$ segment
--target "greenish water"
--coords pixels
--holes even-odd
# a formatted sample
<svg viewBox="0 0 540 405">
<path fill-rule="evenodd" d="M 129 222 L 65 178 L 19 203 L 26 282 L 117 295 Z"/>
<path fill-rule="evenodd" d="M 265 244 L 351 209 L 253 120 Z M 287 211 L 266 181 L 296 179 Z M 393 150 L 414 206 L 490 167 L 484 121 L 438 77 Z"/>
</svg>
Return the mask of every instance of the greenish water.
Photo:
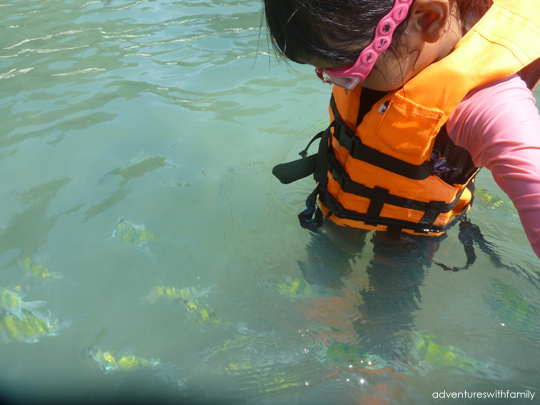
<svg viewBox="0 0 540 405">
<path fill-rule="evenodd" d="M 473 242 L 477 261 L 465 271 L 443 270 L 464 267 L 468 260 L 456 226 L 439 245 L 421 240 L 397 240 L 327 228 L 317 237 L 298 227 L 296 217 L 313 185 L 310 179 L 285 187 L 270 175 L 273 165 L 293 159 L 311 137 L 326 125 L 329 87 L 321 84 L 310 68 L 277 63 L 269 48 L 265 31 L 260 32 L 262 4 L 258 1 L 12 1 L 0 3 L 0 169 L 2 175 L 0 225 L 0 286 L 20 294 L 24 302 L 45 301 L 43 305 L 22 311 L 22 318 L 46 320 L 39 334 L 21 326 L 21 336 L 11 336 L 6 321 L 19 325 L 9 311 L 0 320 L 0 396 L 15 402 L 92 402 L 155 401 L 167 403 L 304 404 L 419 404 L 436 402 L 432 392 L 534 391 L 539 399 L 540 279 L 538 260 L 529 245 L 514 210 L 486 170 L 480 174 L 476 185 L 484 191 L 468 218 L 479 227 L 495 256 L 482 251 L 482 242 Z M 492 399 L 489 403 L 513 403 L 531 400 Z M 171 287 L 168 293 L 154 288 Z"/>
</svg>

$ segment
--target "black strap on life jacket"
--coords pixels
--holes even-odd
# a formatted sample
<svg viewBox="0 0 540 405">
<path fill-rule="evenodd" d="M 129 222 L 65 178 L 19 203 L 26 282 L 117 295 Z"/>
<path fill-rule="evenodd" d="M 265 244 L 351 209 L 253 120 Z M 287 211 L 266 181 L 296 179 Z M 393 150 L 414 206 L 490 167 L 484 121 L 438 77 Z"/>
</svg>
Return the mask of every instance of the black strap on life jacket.
<svg viewBox="0 0 540 405">
<path fill-rule="evenodd" d="M 469 182 L 467 186 L 462 189 L 450 203 L 434 201 L 428 203 L 390 194 L 389 190 L 378 187 L 371 188 L 359 183 L 353 181 L 343 168 L 331 150 L 328 157 L 328 170 L 344 192 L 370 199 L 370 204 L 366 214 L 354 213 L 354 211 L 345 210 L 329 193 L 325 193 L 323 204 L 329 203 L 333 207 L 332 212 L 339 217 L 352 219 L 362 221 L 369 225 L 384 224 L 394 228 L 397 226 L 402 227 L 404 223 L 409 225 L 404 227 L 411 230 L 410 222 L 381 217 L 380 214 L 384 204 L 387 204 L 413 210 L 420 211 L 425 213 L 419 223 L 415 226 L 416 230 L 423 233 L 428 232 L 441 232 L 450 227 L 451 225 L 442 226 L 435 227 L 433 224 L 439 214 L 450 212 L 455 206 L 461 197 L 467 187 L 473 194 L 474 186 L 474 182 Z"/>
<path fill-rule="evenodd" d="M 458 238 L 464 247 L 466 258 L 466 262 L 465 266 L 458 267 L 456 266 L 448 266 L 438 261 L 434 260 L 433 262 L 444 270 L 456 272 L 470 268 L 475 262 L 477 257 L 474 247 L 475 243 L 489 258 L 493 265 L 497 268 L 503 268 L 507 267 L 502 262 L 498 254 L 492 244 L 485 239 L 479 227 L 471 222 L 466 216 L 463 216 L 460 221 Z"/>
<path fill-rule="evenodd" d="M 273 168 L 272 173 L 283 184 L 289 184 L 293 182 L 306 177 L 314 173 L 317 161 L 317 155 L 315 154 L 297 160 L 277 165 Z"/>
<path fill-rule="evenodd" d="M 520 277 L 524 277 L 536 288 L 540 291 L 540 283 L 537 275 L 529 273 L 526 269 L 510 264 L 505 264 L 497 252 L 495 246 L 485 239 L 479 227 L 471 222 L 465 215 L 459 223 L 459 232 L 458 237 L 465 249 L 466 261 L 465 266 L 448 266 L 438 261 L 434 260 L 433 262 L 444 270 L 455 272 L 469 269 L 475 262 L 477 257 L 475 247 L 476 246 L 484 253 L 495 268 L 503 268 L 512 272 Z"/>
<path fill-rule="evenodd" d="M 307 156 L 307 152 L 312 143 L 317 139 L 321 139 L 320 144 L 322 144 L 324 139 L 328 140 L 331 126 L 324 131 L 320 132 L 312 138 L 304 150 L 303 150 L 298 154 L 303 158 L 293 161 L 284 163 L 277 165 L 273 168 L 272 173 L 282 184 L 289 184 L 293 182 L 306 177 L 316 172 L 318 161 L 321 159 L 319 153 Z"/>
<path fill-rule="evenodd" d="M 386 225 L 390 231 L 401 231 L 404 229 L 412 230 L 417 233 L 426 234 L 432 232 L 440 233 L 444 232 L 454 225 L 466 211 L 455 217 L 447 224 L 443 226 L 434 225 L 433 222 L 439 214 L 438 208 L 442 205 L 437 202 L 428 203 L 428 208 L 421 221 L 418 223 L 390 218 L 380 216 L 380 203 L 374 204 L 372 200 L 368 209 L 365 214 L 346 209 L 323 187 L 319 187 L 319 198 L 324 205 L 329 209 L 332 214 L 339 218 L 357 221 L 361 221 L 368 225 L 374 226 L 379 225 Z M 375 199 L 379 201 L 385 201 L 385 197 L 391 199 L 396 196 L 391 195 L 384 189 L 376 187 L 373 191 Z M 418 201 L 410 200 L 408 202 L 423 204 L 427 204 Z M 469 189 L 474 188 L 474 183 L 471 182 Z M 463 190 L 454 200 L 458 200 Z"/>
<path fill-rule="evenodd" d="M 321 187 L 326 187 L 328 180 L 328 174 L 327 170 L 328 164 L 328 157 L 332 149 L 329 143 L 333 126 L 332 123 L 323 133 L 320 140 L 314 172 L 314 178 L 317 183 L 317 185 L 312 193 L 308 197 L 306 200 L 306 209 L 299 214 L 298 217 L 301 227 L 317 233 L 318 229 L 324 224 L 324 217 L 321 210 L 317 205 L 317 197 L 319 196 Z"/>
<path fill-rule="evenodd" d="M 334 118 L 334 136 L 341 146 L 348 150 L 349 155 L 355 159 L 363 161 L 380 168 L 405 177 L 418 180 L 423 180 L 432 175 L 430 165 L 428 161 L 418 165 L 411 164 L 381 152 L 362 143 L 361 139 L 357 136 L 343 120 L 335 103 L 333 95 L 330 101 L 330 105 Z"/>
<path fill-rule="evenodd" d="M 425 162 L 419 165 L 415 165 L 401 160 L 365 145 L 341 119 L 342 118 L 336 116 L 334 127 L 335 127 L 334 136 L 342 147 L 348 150 L 350 156 L 354 158 L 408 178 L 419 180 L 423 180 L 432 175 L 429 162 Z"/>
</svg>

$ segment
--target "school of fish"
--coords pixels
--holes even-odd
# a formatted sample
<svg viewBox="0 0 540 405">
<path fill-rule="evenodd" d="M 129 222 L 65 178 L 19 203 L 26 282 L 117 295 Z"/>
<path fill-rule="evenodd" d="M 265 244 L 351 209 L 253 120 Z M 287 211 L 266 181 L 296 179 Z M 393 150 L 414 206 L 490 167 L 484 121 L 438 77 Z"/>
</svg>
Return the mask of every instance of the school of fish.
<svg viewBox="0 0 540 405">
<path fill-rule="evenodd" d="M 334 328 L 329 333 L 322 324 L 312 329 L 313 338 L 302 351 L 310 356 L 298 357 L 296 352 L 276 357 L 275 348 L 281 346 L 280 340 L 270 333 L 257 333 L 249 330 L 244 325 L 223 321 L 209 303 L 209 297 L 216 286 L 201 288 L 197 286 L 173 286 L 159 285 L 152 288 L 141 300 L 154 305 L 160 300 L 172 310 L 180 308 L 185 320 L 200 330 L 210 327 L 228 327 L 238 333 L 237 337 L 207 348 L 199 353 L 201 371 L 219 373 L 241 379 L 250 384 L 255 384 L 257 393 L 266 393 L 301 387 L 305 385 L 301 375 L 289 372 L 289 366 L 303 362 L 313 362 L 324 369 L 325 378 L 340 373 L 346 376 L 387 373 L 409 374 L 414 368 L 423 373 L 427 370 L 445 367 L 475 375 L 486 373 L 492 378 L 506 379 L 510 372 L 503 367 L 473 359 L 456 347 L 437 344 L 433 335 L 425 335 L 415 332 L 404 332 L 403 336 L 409 343 L 408 360 L 402 364 L 384 359 L 365 350 L 357 344 L 346 339 L 339 341 L 340 331 Z M 25 296 L 20 287 L 7 288 L 0 285 L 0 342 L 16 342 L 35 343 L 44 337 L 55 336 L 72 322 L 57 320 L 46 307 L 46 301 L 24 301 Z M 176 365 L 153 358 L 140 357 L 122 348 L 102 350 L 101 335 L 90 347 L 84 350 L 98 367 L 106 373 L 114 372 L 119 373 L 144 369 L 149 370 L 164 380 L 185 388 L 186 378 L 181 376 Z M 493 287 L 498 294 L 496 298 L 483 298 L 497 316 L 505 322 L 523 328 L 531 324 L 530 320 L 538 318 L 537 314 L 530 315 L 532 308 L 509 286 L 496 282 Z M 165 241 L 162 237 L 148 231 L 144 225 L 136 224 L 125 218 L 120 218 L 111 236 L 129 247 L 148 252 L 150 243 Z M 291 301 L 316 300 L 321 297 L 304 279 L 288 276 L 264 282 L 275 292 Z M 54 282 L 63 278 L 61 274 L 50 270 L 41 262 L 30 256 L 21 256 L 20 263 L 27 276 L 45 282 Z M 477 200 L 488 209 L 503 207 L 505 203 L 489 193 L 480 191 Z M 511 206 L 507 211 L 513 213 Z M 328 338 L 337 336 L 338 340 Z"/>
</svg>

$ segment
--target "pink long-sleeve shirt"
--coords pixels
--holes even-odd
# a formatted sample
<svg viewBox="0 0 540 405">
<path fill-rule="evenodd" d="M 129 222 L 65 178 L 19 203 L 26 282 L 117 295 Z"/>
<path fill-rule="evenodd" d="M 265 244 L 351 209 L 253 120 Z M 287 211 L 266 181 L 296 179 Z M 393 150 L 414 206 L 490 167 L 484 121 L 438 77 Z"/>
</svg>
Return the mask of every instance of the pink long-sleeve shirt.
<svg viewBox="0 0 540 405">
<path fill-rule="evenodd" d="M 469 93 L 449 118 L 447 125 L 448 135 L 455 145 L 462 147 L 470 153 L 475 166 L 488 168 L 492 173 L 494 180 L 509 197 L 517 209 L 522 225 L 534 251 L 540 258 L 540 117 L 533 95 L 519 76 L 514 75 L 508 78 L 491 83 Z"/>
</svg>

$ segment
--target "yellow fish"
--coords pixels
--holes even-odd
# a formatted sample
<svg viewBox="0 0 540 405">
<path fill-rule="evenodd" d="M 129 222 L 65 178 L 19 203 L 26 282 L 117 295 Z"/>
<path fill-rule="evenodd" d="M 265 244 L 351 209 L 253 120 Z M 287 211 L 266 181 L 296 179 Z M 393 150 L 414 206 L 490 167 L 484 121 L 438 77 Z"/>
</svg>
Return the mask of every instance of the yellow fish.
<svg viewBox="0 0 540 405">
<path fill-rule="evenodd" d="M 38 316 L 25 310 L 23 313 L 23 321 L 14 315 L 10 315 L 0 318 L 0 338 L 3 342 L 18 341 L 33 343 L 37 342 L 39 337 L 46 336 L 53 336 L 57 335 L 57 331 L 68 323 L 60 324 L 45 316 Z"/>
<path fill-rule="evenodd" d="M 453 346 L 442 346 L 433 342 L 434 335 L 424 336 L 419 334 L 415 334 L 414 343 L 414 355 L 418 360 L 425 361 L 432 364 L 440 365 L 455 366 L 470 372 L 475 371 L 478 367 L 478 361 L 467 356 L 459 349 Z"/>
<path fill-rule="evenodd" d="M 114 371 L 125 371 L 127 372 L 139 369 L 149 369 L 155 371 L 156 375 L 166 382 L 171 382 L 180 387 L 185 387 L 185 379 L 177 377 L 177 367 L 169 363 L 163 363 L 157 359 L 146 359 L 131 355 L 118 353 L 119 352 L 102 351 L 97 348 L 93 348 L 90 352 L 90 356 L 98 363 L 101 369 L 108 373 Z"/>
<path fill-rule="evenodd" d="M 23 296 L 13 291 L 7 289 L 3 287 L 0 287 L 0 308 L 9 313 L 16 316 L 21 322 L 25 320 L 22 310 L 26 310 L 33 313 L 38 308 L 42 306 L 47 302 L 43 301 L 38 301 L 26 302 L 22 300 Z"/>
<path fill-rule="evenodd" d="M 35 262 L 28 256 L 23 256 L 21 259 L 23 265 L 25 269 L 29 275 L 36 278 L 47 279 L 58 279 L 63 277 L 57 273 L 51 272 L 43 265 Z"/>
<path fill-rule="evenodd" d="M 120 370 L 127 371 L 147 367 L 154 367 L 160 364 L 159 360 L 148 360 L 129 355 L 122 355 L 116 352 L 102 351 L 98 349 L 93 349 L 90 354 L 93 359 L 99 364 L 100 368 L 108 372 L 111 371 Z"/>
<path fill-rule="evenodd" d="M 305 387 L 306 383 L 301 373 L 291 373 L 291 364 L 297 364 L 298 359 L 304 359 L 303 354 L 287 352 L 292 348 L 276 337 L 260 334 L 252 335 L 250 334 L 227 340 L 218 346 L 208 347 L 198 353 L 199 362 L 197 366 L 199 371 L 205 374 L 210 373 L 227 374 L 237 378 L 236 383 L 241 385 L 239 389 L 261 393 L 268 393 L 281 391 L 294 387 Z M 276 353 L 277 347 L 283 347 L 284 351 Z M 292 352 L 297 352 L 293 348 Z"/>
<path fill-rule="evenodd" d="M 150 241 L 161 241 L 160 237 L 147 231 L 145 225 L 136 225 L 124 218 L 120 218 L 118 221 L 117 227 L 114 231 L 111 237 L 118 237 L 125 245 L 137 247 L 142 250 L 147 250 L 146 244 Z"/>
<path fill-rule="evenodd" d="M 313 290 L 309 284 L 305 280 L 288 276 L 284 281 L 278 281 L 275 288 L 279 294 L 289 297 L 293 300 L 302 299 L 315 296 Z"/>
<path fill-rule="evenodd" d="M 326 352 L 322 358 L 329 362 L 335 367 L 347 367 L 356 370 L 369 371 L 381 370 L 384 369 L 391 370 L 392 365 L 381 358 L 361 348 L 354 345 L 346 344 L 332 340 L 326 350 Z"/>
<path fill-rule="evenodd" d="M 481 188 L 475 188 L 474 195 L 474 202 L 484 209 L 497 211 L 514 216 L 517 216 L 517 211 L 515 207 L 510 200 L 508 203 L 501 199 L 496 195 L 485 190 Z"/>
<path fill-rule="evenodd" d="M 217 316 L 213 310 L 207 308 L 199 303 L 197 299 L 183 299 L 182 302 L 191 317 L 198 319 L 204 323 L 215 323 L 219 324 L 223 321 Z"/>
<path fill-rule="evenodd" d="M 202 290 L 198 290 L 194 287 L 188 287 L 180 289 L 173 287 L 158 286 L 152 289 L 145 299 L 153 303 L 158 298 L 164 298 L 178 302 L 181 302 L 187 310 L 190 317 L 206 323 L 222 323 L 221 319 L 210 309 L 200 303 L 199 298 L 208 296 L 210 290 L 216 286 L 212 285 Z"/>
<path fill-rule="evenodd" d="M 254 385 L 259 394 L 264 394 L 276 392 L 291 388 L 304 387 L 305 383 L 299 374 L 292 374 L 284 371 L 276 370 L 271 370 L 263 364 L 251 363 L 229 363 L 224 366 L 224 371 L 228 374 L 249 379 L 253 379 L 253 381 L 249 381 L 250 387 Z"/>
<path fill-rule="evenodd" d="M 214 288 L 215 284 L 202 290 L 198 290 L 194 287 L 179 288 L 167 286 L 155 286 L 145 298 L 145 299 L 153 303 L 156 299 L 161 298 L 172 300 L 178 302 L 183 300 L 192 299 L 203 297 L 207 297 L 209 293 L 210 289 Z"/>
<path fill-rule="evenodd" d="M 421 335 L 418 333 L 412 333 L 413 346 L 412 351 L 413 357 L 420 361 L 423 361 L 437 367 L 448 366 L 454 367 L 454 370 L 460 369 L 475 375 L 487 376 L 492 379 L 508 379 L 511 373 L 507 368 L 498 364 L 488 361 L 480 361 L 468 356 L 459 348 L 452 346 L 444 346 L 436 344 L 432 339 L 436 337 L 432 335 Z"/>
</svg>

